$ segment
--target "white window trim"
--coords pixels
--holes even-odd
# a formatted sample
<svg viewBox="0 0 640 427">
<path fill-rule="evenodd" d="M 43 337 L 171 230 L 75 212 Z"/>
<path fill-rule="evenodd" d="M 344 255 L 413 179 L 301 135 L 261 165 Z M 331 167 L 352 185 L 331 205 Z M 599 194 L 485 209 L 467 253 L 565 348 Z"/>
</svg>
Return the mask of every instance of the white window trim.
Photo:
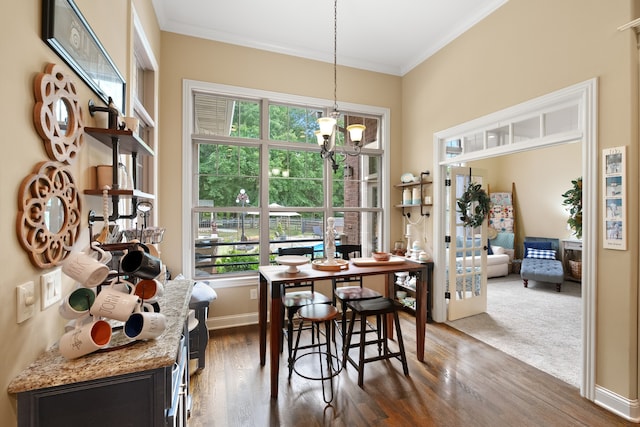
<svg viewBox="0 0 640 427">
<path fill-rule="evenodd" d="M 193 161 L 193 152 L 192 135 L 194 131 L 193 119 L 194 115 L 192 97 L 194 92 L 212 92 L 223 96 L 257 98 L 265 98 L 277 103 L 287 103 L 299 105 L 312 105 L 316 107 L 333 108 L 333 100 L 294 95 L 193 80 L 183 79 L 183 92 L 182 113 L 183 117 L 182 150 L 182 227 L 181 231 L 182 253 L 182 270 L 185 275 L 191 276 L 193 268 L 193 260 L 191 248 L 192 217 L 191 213 L 193 192 L 194 192 L 192 175 Z M 380 116 L 380 121 L 383 143 L 388 145 L 382 147 L 385 153 L 382 163 L 383 176 L 389 176 L 390 166 L 390 152 L 388 148 L 390 141 L 390 110 L 386 108 L 344 102 L 340 102 L 338 107 L 345 111 L 356 111 L 360 113 Z M 245 286 L 255 286 L 255 275 L 238 277 L 208 280 L 214 288 Z M 384 215 L 382 238 L 382 245 L 390 241 L 390 215 Z M 383 185 L 381 204 L 384 210 L 388 211 L 390 204 L 390 184 Z"/>
</svg>

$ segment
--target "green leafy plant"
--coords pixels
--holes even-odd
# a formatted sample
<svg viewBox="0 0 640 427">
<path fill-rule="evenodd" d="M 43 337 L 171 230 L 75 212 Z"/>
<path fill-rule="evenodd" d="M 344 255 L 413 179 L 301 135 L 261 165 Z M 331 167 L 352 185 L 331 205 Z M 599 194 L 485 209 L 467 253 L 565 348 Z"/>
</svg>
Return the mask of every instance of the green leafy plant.
<svg viewBox="0 0 640 427">
<path fill-rule="evenodd" d="M 571 181 L 573 187 L 562 194 L 563 199 L 563 205 L 569 207 L 569 217 L 567 221 L 570 227 L 574 232 L 577 238 L 581 240 L 582 234 L 582 177 L 578 177 L 577 179 Z"/>
<path fill-rule="evenodd" d="M 481 184 L 470 181 L 461 197 L 457 199 L 457 203 L 460 214 L 460 219 L 465 227 L 473 227 L 473 228 L 481 226 L 488 214 L 490 209 L 490 198 L 485 191 L 481 188 Z"/>
</svg>

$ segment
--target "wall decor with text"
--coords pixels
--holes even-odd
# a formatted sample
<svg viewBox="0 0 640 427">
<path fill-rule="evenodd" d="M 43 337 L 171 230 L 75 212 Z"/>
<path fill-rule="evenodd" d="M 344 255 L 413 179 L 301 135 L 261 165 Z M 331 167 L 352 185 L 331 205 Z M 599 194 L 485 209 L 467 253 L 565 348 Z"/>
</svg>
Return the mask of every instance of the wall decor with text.
<svg viewBox="0 0 640 427">
<path fill-rule="evenodd" d="M 121 113 L 125 113 L 125 81 L 115 65 L 99 41 L 97 37 L 75 4 L 72 0 L 43 0 L 42 23 L 42 38 L 78 75 L 106 104 L 110 96 Z"/>
</svg>

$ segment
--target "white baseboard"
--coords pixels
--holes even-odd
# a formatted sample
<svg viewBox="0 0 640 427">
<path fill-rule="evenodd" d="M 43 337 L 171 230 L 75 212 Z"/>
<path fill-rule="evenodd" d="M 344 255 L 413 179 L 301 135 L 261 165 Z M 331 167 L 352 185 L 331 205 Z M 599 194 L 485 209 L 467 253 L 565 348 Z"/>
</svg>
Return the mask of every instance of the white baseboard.
<svg viewBox="0 0 640 427">
<path fill-rule="evenodd" d="M 638 399 L 631 400 L 617 394 L 601 387 L 596 385 L 596 393 L 594 403 L 625 419 L 636 423 L 640 422 L 640 408 Z"/>
<path fill-rule="evenodd" d="M 224 329 L 242 326 L 251 325 L 258 325 L 258 313 L 256 312 L 254 313 L 245 313 L 237 315 L 228 316 L 212 317 L 208 318 L 206 323 L 208 330 Z"/>
</svg>

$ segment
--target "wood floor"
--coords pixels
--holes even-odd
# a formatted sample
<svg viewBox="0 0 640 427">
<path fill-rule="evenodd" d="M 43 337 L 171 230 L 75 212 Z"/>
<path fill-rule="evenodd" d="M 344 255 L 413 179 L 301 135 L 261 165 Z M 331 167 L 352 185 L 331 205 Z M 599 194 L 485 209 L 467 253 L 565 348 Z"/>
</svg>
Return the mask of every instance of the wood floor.
<svg viewBox="0 0 640 427">
<path fill-rule="evenodd" d="M 427 324 L 425 363 L 418 362 L 415 356 L 415 328 L 412 316 L 402 313 L 401 323 L 409 364 L 409 377 L 404 376 L 398 360 L 373 362 L 365 366 L 364 389 L 357 387 L 357 371 L 350 365 L 335 378 L 335 397 L 330 407 L 323 402 L 321 382 L 306 380 L 296 375 L 288 382 L 285 358 L 281 358 L 280 396 L 276 401 L 270 398 L 268 359 L 265 368 L 259 365 L 258 327 L 245 327 L 212 332 L 207 351 L 206 368 L 190 377 L 193 402 L 189 426 L 387 426 L 568 426 L 636 426 L 580 397 L 577 389 L 444 324 Z"/>
</svg>

